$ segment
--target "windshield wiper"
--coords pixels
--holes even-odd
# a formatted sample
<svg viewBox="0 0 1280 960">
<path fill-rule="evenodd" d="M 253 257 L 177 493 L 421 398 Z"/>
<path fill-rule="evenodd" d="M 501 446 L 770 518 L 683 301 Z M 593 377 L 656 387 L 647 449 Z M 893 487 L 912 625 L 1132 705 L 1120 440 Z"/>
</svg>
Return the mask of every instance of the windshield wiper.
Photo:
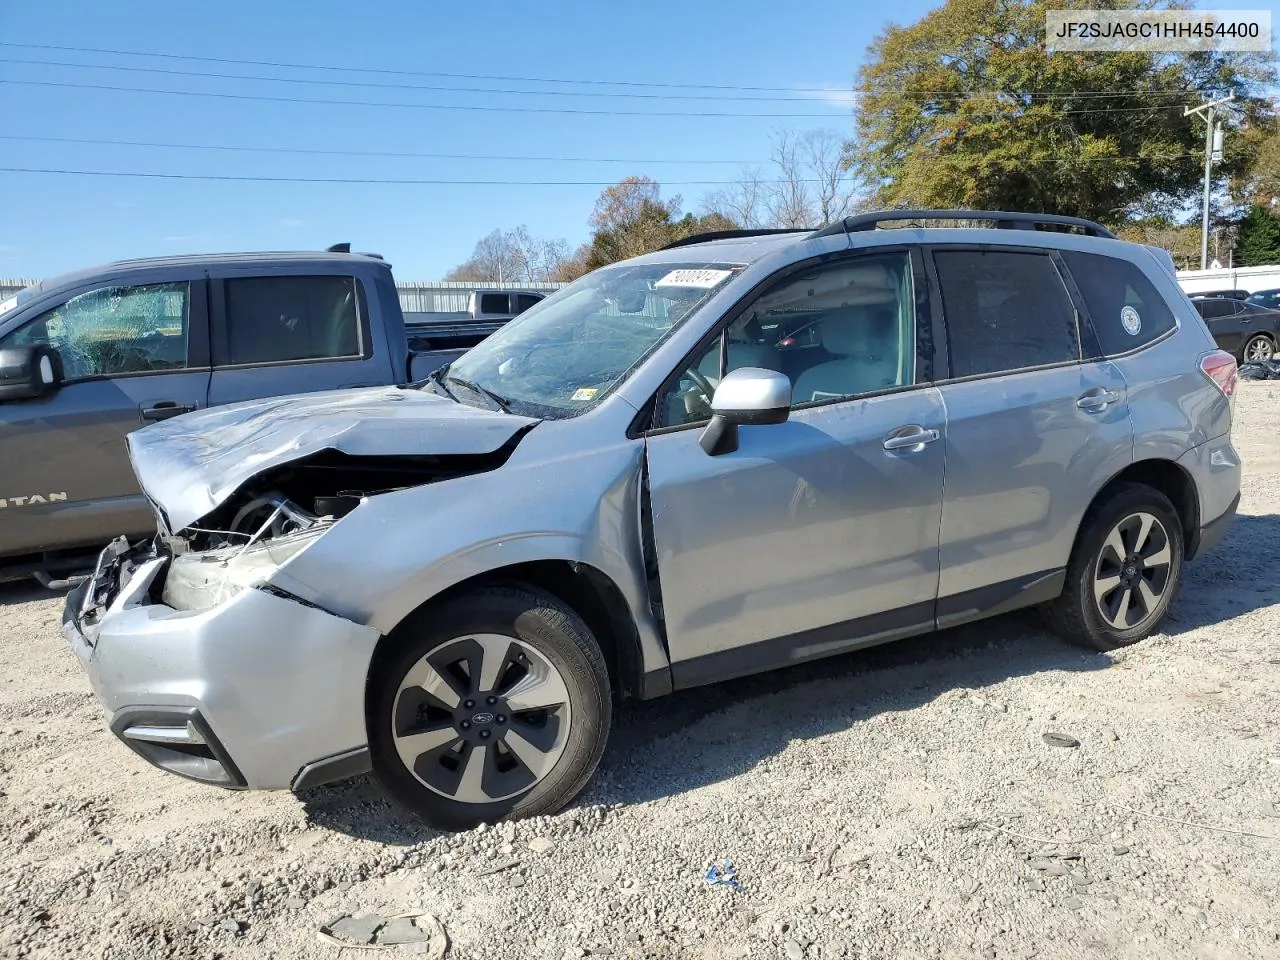
<svg viewBox="0 0 1280 960">
<path fill-rule="evenodd" d="M 449 363 L 431 373 L 421 383 L 424 385 L 433 385 L 437 387 L 450 399 L 459 402 L 457 397 L 449 389 L 444 382 L 444 372 L 448 369 Z"/>
<path fill-rule="evenodd" d="M 466 388 L 478 394 L 487 398 L 497 405 L 502 412 L 512 413 L 510 401 L 486 388 L 470 381 L 452 376 L 444 378 L 455 384 Z M 444 379 L 440 384 L 444 386 Z"/>
</svg>

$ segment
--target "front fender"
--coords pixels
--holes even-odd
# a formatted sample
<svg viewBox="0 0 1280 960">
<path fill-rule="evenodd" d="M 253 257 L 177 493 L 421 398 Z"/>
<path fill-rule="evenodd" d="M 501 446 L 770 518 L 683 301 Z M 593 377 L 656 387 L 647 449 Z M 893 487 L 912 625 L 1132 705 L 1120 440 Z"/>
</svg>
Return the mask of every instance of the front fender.
<svg viewBox="0 0 1280 960">
<path fill-rule="evenodd" d="M 643 442 L 629 441 L 560 456 L 538 458 L 530 447 L 537 430 L 505 465 L 493 471 L 370 497 L 311 546 L 288 561 L 271 577 L 271 584 L 386 635 L 416 608 L 456 584 L 513 564 L 552 560 L 586 564 L 610 579 L 622 594 L 640 639 L 643 670 L 666 668 L 665 648 L 649 606 L 640 533 L 640 488 Z"/>
</svg>

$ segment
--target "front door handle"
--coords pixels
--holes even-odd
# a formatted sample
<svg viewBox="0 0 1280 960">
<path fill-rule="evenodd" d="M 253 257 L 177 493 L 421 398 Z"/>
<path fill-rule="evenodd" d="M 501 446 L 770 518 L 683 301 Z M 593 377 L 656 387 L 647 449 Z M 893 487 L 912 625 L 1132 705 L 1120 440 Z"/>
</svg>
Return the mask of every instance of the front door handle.
<svg viewBox="0 0 1280 960">
<path fill-rule="evenodd" d="M 140 415 L 143 421 L 150 422 L 155 422 L 164 420 L 193 411 L 198 408 L 194 405 L 184 405 L 171 401 L 163 401 L 140 409 Z"/>
<path fill-rule="evenodd" d="M 1096 388 L 1078 398 L 1076 405 L 1079 409 L 1089 412 L 1099 412 L 1104 410 L 1110 405 L 1118 401 L 1120 397 L 1117 393 L 1101 388 Z"/>
<path fill-rule="evenodd" d="M 934 442 L 940 438 L 939 430 L 923 428 L 919 425 L 912 424 L 897 429 L 884 440 L 882 445 L 884 450 L 892 452 L 917 452 L 924 449 L 925 445 Z"/>
</svg>

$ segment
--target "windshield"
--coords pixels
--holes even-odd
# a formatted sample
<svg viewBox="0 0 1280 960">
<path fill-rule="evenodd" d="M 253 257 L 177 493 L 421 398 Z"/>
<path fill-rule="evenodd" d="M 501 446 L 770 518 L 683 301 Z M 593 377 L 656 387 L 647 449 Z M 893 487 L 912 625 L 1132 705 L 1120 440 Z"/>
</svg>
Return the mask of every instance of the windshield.
<svg viewBox="0 0 1280 960">
<path fill-rule="evenodd" d="M 454 397 L 467 402 L 490 402 L 516 413 L 550 419 L 573 417 L 602 400 L 681 322 L 740 270 L 743 265 L 701 262 L 629 264 L 600 268 L 535 305 L 434 376 Z"/>
<path fill-rule="evenodd" d="M 1261 306 L 1270 309 L 1275 309 L 1280 307 L 1280 290 L 1266 290 L 1255 293 L 1247 298 L 1247 302 Z"/>
</svg>

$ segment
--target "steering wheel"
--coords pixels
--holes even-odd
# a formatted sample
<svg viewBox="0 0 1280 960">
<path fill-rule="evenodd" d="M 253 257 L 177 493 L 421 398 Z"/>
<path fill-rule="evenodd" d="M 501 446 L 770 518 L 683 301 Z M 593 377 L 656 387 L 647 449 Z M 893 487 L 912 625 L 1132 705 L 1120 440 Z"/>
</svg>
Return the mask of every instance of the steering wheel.
<svg viewBox="0 0 1280 960">
<path fill-rule="evenodd" d="M 698 369 L 690 367 L 686 372 L 695 385 L 702 394 L 709 408 L 714 395 L 715 389 L 710 382 Z"/>
</svg>

